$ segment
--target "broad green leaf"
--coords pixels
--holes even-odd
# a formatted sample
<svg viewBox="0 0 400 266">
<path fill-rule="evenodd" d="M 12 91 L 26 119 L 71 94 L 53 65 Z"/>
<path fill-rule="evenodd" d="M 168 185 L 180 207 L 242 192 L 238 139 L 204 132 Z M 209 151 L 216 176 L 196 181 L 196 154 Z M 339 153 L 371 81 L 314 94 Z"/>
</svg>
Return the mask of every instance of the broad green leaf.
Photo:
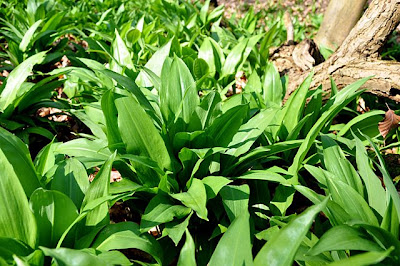
<svg viewBox="0 0 400 266">
<path fill-rule="evenodd" d="M 141 220 L 140 229 L 141 233 L 146 232 L 153 227 L 171 221 L 175 218 L 182 218 L 187 216 L 191 212 L 190 208 L 180 205 L 176 205 L 173 201 L 166 196 L 159 194 L 153 198 L 149 203 L 146 208 Z"/>
<path fill-rule="evenodd" d="M 332 104 L 321 116 L 310 130 L 295 156 L 293 160 L 293 164 L 290 166 L 289 171 L 294 177 L 293 181 L 297 184 L 297 174 L 300 169 L 305 158 L 309 150 L 313 144 L 316 138 L 327 122 L 331 121 L 343 108 L 362 92 L 355 92 L 370 78 L 364 78 L 348 86 L 340 91 L 335 97 Z"/>
<path fill-rule="evenodd" d="M 207 195 L 207 200 L 211 199 L 216 197 L 220 190 L 225 186 L 232 182 L 232 180 L 230 180 L 222 176 L 207 176 L 201 180 L 203 183 L 205 187 Z"/>
<path fill-rule="evenodd" d="M 278 109 L 274 108 L 269 108 L 262 111 L 256 115 L 251 118 L 248 122 L 240 126 L 239 130 L 234 136 L 232 140 L 227 147 L 232 148 L 227 153 L 237 157 L 247 152 L 258 138 L 271 123 L 273 120 Z"/>
<path fill-rule="evenodd" d="M 364 182 L 368 197 L 368 201 L 369 205 L 373 208 L 383 217 L 386 209 L 386 194 L 384 188 L 382 187 L 380 179 L 376 176 L 371 166 L 365 147 L 361 141 L 358 137 L 354 135 L 356 146 L 356 160 L 359 173 Z"/>
<path fill-rule="evenodd" d="M 399 221 L 396 208 L 395 207 L 393 203 L 393 201 L 390 197 L 389 193 L 387 191 L 388 196 L 386 197 L 390 199 L 387 205 L 385 213 L 382 215 L 383 219 L 381 223 L 381 228 L 382 228 L 387 231 L 392 233 L 393 236 L 398 237 L 400 228 L 399 225 Z"/>
<path fill-rule="evenodd" d="M 59 239 L 67 228 L 69 227 L 78 216 L 78 211 L 72 200 L 65 195 L 57 191 L 45 190 L 39 187 L 32 195 L 30 199 L 30 205 L 36 220 L 38 229 L 39 239 L 38 244 L 49 247 L 55 247 Z"/>
<path fill-rule="evenodd" d="M 101 266 L 105 266 L 108 264 L 98 257 L 91 253 L 84 250 L 77 250 L 66 248 L 48 249 L 50 248 L 40 247 L 41 251 L 42 249 L 44 253 L 47 256 L 54 258 L 58 265 L 63 266 L 81 266 L 83 265 L 87 266 L 92 265 Z"/>
<path fill-rule="evenodd" d="M 302 130 L 303 135 L 307 135 L 307 134 L 318 119 L 319 118 L 322 105 L 322 99 L 323 93 L 322 86 L 319 86 L 315 91 L 311 97 L 310 101 L 307 104 L 304 112 L 304 116 L 311 114 L 310 118 L 306 121 L 303 129 Z"/>
<path fill-rule="evenodd" d="M 400 199 L 396 189 L 388 172 L 385 165 L 385 162 L 377 146 L 376 145 L 368 136 L 364 135 L 365 138 L 367 139 L 374 150 L 379 160 L 380 164 L 378 167 L 383 176 L 383 180 L 386 187 L 386 189 L 389 193 L 389 194 L 393 201 L 393 203 L 396 209 L 399 220 L 400 222 Z"/>
<path fill-rule="evenodd" d="M 83 110 L 70 110 L 73 115 L 75 116 L 83 123 L 87 126 L 95 137 L 106 140 L 108 138 L 107 137 L 104 131 L 105 131 L 103 126 L 97 123 Z M 103 115 L 102 113 L 100 114 L 96 114 L 99 115 Z"/>
<path fill-rule="evenodd" d="M 235 218 L 229 227 L 220 240 L 214 252 L 208 265 L 212 266 L 227 265 L 235 265 L 239 266 L 246 265 L 253 265 L 252 248 L 251 242 L 250 225 L 249 219 L 250 217 L 247 209 L 245 209 Z"/>
<path fill-rule="evenodd" d="M 59 164 L 53 178 L 51 185 L 51 189 L 59 191 L 63 193 L 69 197 L 74 203 L 79 210 L 81 206 L 86 193 L 89 187 L 89 182 L 88 175 L 86 171 L 84 166 L 75 158 L 71 158 L 64 161 Z"/>
<path fill-rule="evenodd" d="M 163 235 L 165 233 L 172 239 L 175 244 L 176 247 L 179 243 L 183 235 L 189 224 L 190 219 L 192 215 L 192 213 L 190 213 L 183 221 L 181 220 L 176 220 L 165 224 L 165 227 L 163 231 Z"/>
<path fill-rule="evenodd" d="M 263 95 L 266 105 L 275 104 L 278 106 L 280 106 L 282 102 L 283 96 L 283 90 L 281 81 L 279 73 L 273 63 L 268 63 L 265 70 L 265 74 L 263 80 Z"/>
<path fill-rule="evenodd" d="M 20 256 L 23 257 L 27 256 L 33 252 L 33 249 L 23 242 L 14 238 L 0 237 L 0 264 L 2 263 L 2 259 L 3 259 L 9 264 L 5 264 L 3 265 L 8 265 L 12 264 L 13 256 L 14 255 Z"/>
<path fill-rule="evenodd" d="M 248 166 L 254 162 L 259 159 L 266 158 L 275 154 L 289 150 L 297 148 L 303 144 L 304 140 L 292 140 L 290 141 L 278 142 L 269 146 L 259 147 L 252 150 L 247 154 L 239 158 L 238 162 L 232 165 L 228 165 L 226 170 L 223 171 L 224 175 L 233 171 L 237 172 L 243 168 L 248 169 Z"/>
<path fill-rule="evenodd" d="M 308 253 L 310 255 L 316 255 L 326 251 L 345 250 L 352 250 L 375 251 L 382 251 L 382 248 L 376 243 L 368 235 L 364 233 L 360 230 L 346 225 L 340 225 L 332 228 L 325 233 L 316 244 L 316 245 L 311 248 Z"/>
<path fill-rule="evenodd" d="M 347 265 L 357 266 L 374 265 L 379 263 L 383 261 L 384 259 L 388 257 L 393 250 L 393 248 L 383 251 L 379 252 L 375 251 L 367 252 L 349 257 L 350 258 L 340 260 L 329 264 L 329 266 L 349 266 Z"/>
<path fill-rule="evenodd" d="M 374 111 L 370 111 L 363 114 L 358 115 L 347 123 L 345 125 L 337 134 L 339 136 L 344 136 L 351 139 L 352 137 L 351 131 L 359 138 L 364 139 L 360 133 L 359 135 L 359 131 L 371 137 L 375 137 L 379 134 L 379 130 L 376 125 L 382 120 L 382 116 L 385 112 L 381 110 L 376 110 Z"/>
<path fill-rule="evenodd" d="M 225 210 L 229 218 L 232 222 L 240 215 L 244 213 L 248 212 L 249 202 L 250 190 L 248 185 L 244 185 L 238 186 L 229 185 L 224 187 L 220 190 L 220 193 Z"/>
<path fill-rule="evenodd" d="M 368 224 L 378 226 L 378 221 L 374 213 L 368 204 L 360 194 L 355 190 L 347 184 L 339 180 L 338 180 L 337 176 L 332 176 L 334 177 L 327 176 L 327 184 L 329 191 L 332 196 L 332 200 L 342 207 L 350 216 L 352 219 L 362 221 Z"/>
<path fill-rule="evenodd" d="M 103 95 L 101 99 L 101 107 L 105 117 L 107 133 L 108 146 L 111 151 L 119 150 L 120 152 L 124 150 L 123 147 L 123 143 L 120 132 L 118 129 L 118 123 L 117 119 L 115 119 L 118 115 L 117 110 L 115 104 L 115 100 L 114 95 L 111 90 L 107 90 Z"/>
<path fill-rule="evenodd" d="M 266 170 L 251 170 L 237 177 L 232 177 L 232 179 L 254 180 L 260 180 L 274 182 L 285 185 L 289 185 L 289 181 L 282 176 L 282 175 L 268 169 L 264 169 Z"/>
<path fill-rule="evenodd" d="M 296 91 L 293 93 L 286 103 L 287 109 L 284 119 L 283 124 L 289 134 L 293 130 L 300 120 L 303 113 L 304 107 L 306 102 L 307 96 L 314 74 L 312 71 Z"/>
<path fill-rule="evenodd" d="M 129 68 L 127 69 L 133 70 L 135 69 L 132 61 L 130 53 L 126 46 L 126 45 L 120 36 L 117 30 L 115 30 L 115 38 L 112 45 L 113 55 L 113 59 L 115 59 L 110 64 L 110 69 L 115 72 L 121 74 L 124 72 L 124 68 Z"/>
<path fill-rule="evenodd" d="M 127 153 L 142 156 L 146 156 L 157 162 L 161 169 L 171 169 L 171 160 L 164 141 L 155 127 L 149 116 L 145 112 L 143 108 L 139 104 L 131 95 L 122 96 L 121 94 L 116 97 L 115 103 L 118 113 L 118 127 L 121 133 L 122 139 L 126 146 Z"/>
<path fill-rule="evenodd" d="M 161 75 L 161 79 L 162 81 L 159 96 L 160 94 L 160 108 L 163 115 L 169 123 L 174 122 L 178 119 L 181 118 L 185 124 L 189 124 L 189 122 L 193 112 L 200 102 L 197 92 L 195 82 L 188 68 L 180 58 L 175 57 L 170 64 L 164 64 Z"/>
<path fill-rule="evenodd" d="M 211 76 L 214 77 L 216 72 L 220 72 L 223 65 L 225 61 L 225 57 L 223 52 L 220 46 L 210 37 L 206 37 L 203 41 L 202 45 L 201 45 L 199 50 L 198 57 L 204 59 L 207 63 L 209 67 L 209 71 Z"/>
<path fill-rule="evenodd" d="M 147 62 L 144 66 L 146 68 L 150 70 L 159 77 L 161 77 L 161 73 L 162 69 L 165 59 L 169 56 L 171 48 L 172 40 L 174 39 L 170 39 L 167 43 L 157 50 Z M 138 84 L 138 86 L 145 87 L 149 87 L 153 86 L 153 84 L 147 75 L 145 71 L 141 70 L 136 80 L 136 84 Z"/>
<path fill-rule="evenodd" d="M 205 24 L 206 24 L 207 20 L 207 16 L 209 8 L 210 2 L 210 0 L 206 0 L 200 11 L 200 18 L 202 23 Z"/>
<path fill-rule="evenodd" d="M 0 95 L 0 111 L 3 112 L 14 102 L 20 93 L 22 85 L 26 79 L 31 73 L 34 65 L 41 63 L 46 56 L 46 52 L 40 52 L 30 57 L 24 61 L 11 71 L 5 82 L 6 84 Z"/>
<path fill-rule="evenodd" d="M 232 139 L 239 129 L 242 123 L 246 116 L 247 118 L 249 106 L 247 104 L 243 104 L 237 106 L 230 109 L 225 113 L 221 115 L 217 118 L 214 121 L 206 131 L 209 136 L 214 140 L 215 144 L 221 147 L 226 147 L 230 142 L 231 144 Z"/>
<path fill-rule="evenodd" d="M 17 137 L 11 133 L 1 127 L 0 128 L 0 150 L 4 157 L 5 158 L 1 160 L 6 160 L 8 164 L 12 167 L 14 175 L 19 179 L 19 183 L 24 190 L 27 197 L 29 197 L 36 188 L 40 187 L 39 178 L 37 174 L 34 166 L 28 149 L 26 145 Z"/>
<path fill-rule="evenodd" d="M 27 244 L 33 248 L 35 247 L 37 236 L 37 228 L 35 219 L 29 207 L 28 201 L 20 182 L 12 166 L 9 162 L 4 152 L 0 149 L 0 237 L 4 237 L 15 238 Z"/>
<path fill-rule="evenodd" d="M 75 157 L 80 161 L 88 168 L 100 165 L 104 163 L 110 156 L 112 154 L 108 148 L 107 143 L 102 140 L 96 140 L 92 141 L 82 138 L 72 140 L 61 144 L 56 147 L 55 152 L 61 154 L 65 154 L 71 157 Z"/>
<path fill-rule="evenodd" d="M 186 234 L 186 239 L 185 243 L 182 248 L 180 253 L 177 265 L 180 266 L 196 266 L 195 249 L 195 244 L 193 239 L 191 235 L 190 234 L 188 229 L 187 228 L 185 232 Z"/>
<path fill-rule="evenodd" d="M 42 20 L 38 20 L 32 25 L 24 35 L 20 44 L 19 45 L 19 49 L 23 52 L 25 52 L 33 37 L 37 29 L 40 25 L 42 22 Z"/>
<path fill-rule="evenodd" d="M 92 244 L 91 247 L 101 251 L 108 251 L 118 249 L 118 250 L 125 249 L 129 249 L 133 248 L 141 250 L 149 254 L 155 258 L 158 263 L 162 264 L 162 256 L 163 252 L 158 242 L 147 233 L 143 234 L 140 233 L 139 226 L 138 224 L 131 222 L 122 222 L 120 223 L 107 225 L 105 228 L 100 231 L 95 240 Z"/>
<path fill-rule="evenodd" d="M 346 158 L 343 152 L 339 146 L 334 140 L 324 134 L 321 138 L 323 149 L 324 164 L 328 171 L 334 174 L 338 178 L 342 181 L 347 184 L 355 190 L 362 196 L 364 195 L 364 188 L 362 184 L 361 180 L 359 176 L 350 162 Z"/>
<path fill-rule="evenodd" d="M 312 206 L 291 221 L 283 228 L 270 240 L 264 245 L 257 255 L 254 261 L 255 265 L 292 265 L 296 253 L 299 247 L 307 233 L 316 215 L 324 209 L 329 198 L 327 198 L 317 205 Z"/>
<path fill-rule="evenodd" d="M 209 73 L 209 69 L 208 65 L 206 61 L 200 58 L 197 58 L 193 63 L 193 73 L 196 80 L 199 80 L 205 76 Z"/>
<path fill-rule="evenodd" d="M 213 123 L 216 117 L 222 113 L 221 108 L 221 98 L 219 94 L 213 91 L 209 92 L 202 100 L 200 105 L 196 108 L 190 121 L 188 130 L 191 131 L 196 129 L 203 130 Z M 199 123 L 202 127 L 197 128 Z"/>
<path fill-rule="evenodd" d="M 245 38 L 238 42 L 238 43 L 229 53 L 225 61 L 221 71 L 222 71 L 222 76 L 227 76 L 235 73 L 236 68 L 242 60 L 243 54 L 247 46 L 248 41 L 249 40 Z"/>
<path fill-rule="evenodd" d="M 113 153 L 108 159 L 101 168 L 90 185 L 84 198 L 82 205 L 83 209 L 87 208 L 88 204 L 95 200 L 109 195 L 110 174 L 111 174 L 112 165 L 115 159 L 116 153 Z M 102 223 L 108 219 L 108 203 L 106 202 L 99 206 L 89 212 L 86 218 L 86 226 L 96 226 Z"/>
<path fill-rule="evenodd" d="M 194 210 L 196 213 L 200 218 L 208 221 L 207 217 L 208 213 L 206 206 L 207 196 L 205 187 L 203 183 L 199 179 L 193 178 L 192 181 L 191 185 L 187 192 L 185 192 L 177 194 L 172 194 L 171 196 L 176 199 L 180 201 L 186 206 Z"/>
<path fill-rule="evenodd" d="M 136 98 L 136 99 L 144 109 L 148 115 L 152 117 L 157 123 L 160 123 L 160 118 L 157 116 L 155 111 L 153 107 L 149 101 L 144 94 L 145 90 L 142 91 L 134 82 L 132 79 L 109 70 L 103 70 L 105 71 L 100 71 L 109 77 L 113 79 L 120 85 L 125 88 L 133 94 Z M 104 107 L 102 102 L 102 108 L 104 113 Z M 110 99 L 105 100 L 109 102 Z"/>
</svg>

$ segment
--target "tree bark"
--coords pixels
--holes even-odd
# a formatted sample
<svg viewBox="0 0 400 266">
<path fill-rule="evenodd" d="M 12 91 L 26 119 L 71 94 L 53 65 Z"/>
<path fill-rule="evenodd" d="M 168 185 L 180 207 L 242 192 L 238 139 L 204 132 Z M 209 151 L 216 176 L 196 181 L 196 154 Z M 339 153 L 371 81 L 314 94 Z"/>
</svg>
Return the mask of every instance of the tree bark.
<svg viewBox="0 0 400 266">
<path fill-rule="evenodd" d="M 369 76 L 374 76 L 364 87 L 368 89 L 371 93 L 389 98 L 400 102 L 400 63 L 391 61 L 383 61 L 379 59 L 379 51 L 392 31 L 396 28 L 400 21 L 400 0 L 375 0 L 370 3 L 369 7 L 339 48 L 328 60 L 314 67 L 315 74 L 313 82 L 310 89 L 315 89 L 319 84 L 323 84 L 325 91 L 330 91 L 329 77 L 332 76 L 340 89 L 358 79 Z M 296 89 L 309 73 L 309 71 L 301 73 L 296 73 L 289 76 L 289 87 L 287 91 L 286 98 Z"/>
<path fill-rule="evenodd" d="M 367 0 L 331 0 L 324 14 L 324 18 L 320 28 L 314 40 L 319 46 L 323 46 L 335 51 L 342 43 L 356 24 L 360 18 L 364 10 Z"/>
</svg>

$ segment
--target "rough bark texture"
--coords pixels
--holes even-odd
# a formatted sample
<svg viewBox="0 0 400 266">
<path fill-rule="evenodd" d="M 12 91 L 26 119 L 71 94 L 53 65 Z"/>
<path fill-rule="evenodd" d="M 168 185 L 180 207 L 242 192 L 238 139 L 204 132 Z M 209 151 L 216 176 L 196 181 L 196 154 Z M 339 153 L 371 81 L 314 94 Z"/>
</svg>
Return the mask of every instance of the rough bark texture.
<svg viewBox="0 0 400 266">
<path fill-rule="evenodd" d="M 324 46 L 334 51 L 339 47 L 359 20 L 364 10 L 365 5 L 368 0 L 332 0 L 329 4 L 324 14 L 324 19 L 318 32 L 314 40 L 319 46 Z M 340 14 L 339 16 L 336 14 Z"/>
<path fill-rule="evenodd" d="M 326 91 L 330 90 L 329 76 L 332 76 L 337 83 L 340 89 L 358 79 L 370 76 L 375 76 L 364 87 L 368 89 L 371 93 L 389 98 L 400 102 L 400 63 L 391 61 L 383 61 L 379 59 L 379 49 L 382 47 L 390 33 L 396 28 L 400 21 L 400 0 L 375 0 L 370 3 L 370 6 L 336 52 L 326 61 L 319 65 L 315 66 L 315 75 L 311 89 L 316 88 L 319 84 L 323 84 Z M 289 78 L 291 82 L 287 92 L 287 97 L 296 89 L 309 73 L 309 71 L 293 73 Z"/>
</svg>

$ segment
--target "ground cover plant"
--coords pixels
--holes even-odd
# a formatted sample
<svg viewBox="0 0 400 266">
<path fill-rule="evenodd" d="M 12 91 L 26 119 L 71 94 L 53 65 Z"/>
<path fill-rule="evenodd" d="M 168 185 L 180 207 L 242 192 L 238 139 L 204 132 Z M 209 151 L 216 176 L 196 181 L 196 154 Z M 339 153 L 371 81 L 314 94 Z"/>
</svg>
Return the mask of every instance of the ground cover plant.
<svg viewBox="0 0 400 266">
<path fill-rule="evenodd" d="M 313 70 L 290 96 L 284 97 L 291 81 L 270 61 L 270 51 L 283 44 L 287 34 L 281 10 L 275 14 L 275 19 L 264 20 L 266 12 L 255 13 L 252 9 L 240 18 L 224 18 L 224 6 L 214 7 L 210 1 L 124 0 L 88 1 L 25 0 L 0 2 L 0 265 L 345 265 L 396 265 L 400 262 L 398 171 L 396 164 L 399 141 L 397 126 L 400 121 L 395 103 L 366 93 L 363 87 L 370 78 L 364 78 L 340 89 L 331 78 L 329 94 L 320 86 L 310 91 L 314 76 Z M 295 41 L 301 41 L 311 29 L 296 25 Z"/>
</svg>

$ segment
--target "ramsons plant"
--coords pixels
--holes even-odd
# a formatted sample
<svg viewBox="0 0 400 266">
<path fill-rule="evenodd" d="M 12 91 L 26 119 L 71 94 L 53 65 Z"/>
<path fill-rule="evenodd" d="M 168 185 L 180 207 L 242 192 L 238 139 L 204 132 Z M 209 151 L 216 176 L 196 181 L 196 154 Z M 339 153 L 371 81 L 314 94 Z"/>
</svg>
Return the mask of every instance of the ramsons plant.
<svg viewBox="0 0 400 266">
<path fill-rule="evenodd" d="M 223 21 L 223 6 L 211 10 L 209 1 L 201 2 L 156 0 L 137 8 L 138 1 L 82 1 L 74 7 L 67 1 L 28 1 L 27 5 L 9 2 L 11 10 L 3 23 L 3 41 L 18 46 L 17 54 L 0 55 L 8 62 L 10 72 L 0 89 L 0 120 L 6 129 L 0 128 L 0 260 L 1 264 L 34 265 L 115 265 L 148 264 L 171 265 L 301 265 L 348 264 L 361 265 L 377 263 L 392 265 L 399 263 L 399 236 L 400 202 L 398 194 L 376 143 L 380 142 L 376 125 L 384 112 L 377 110 L 358 115 L 343 125 L 334 121 L 343 110 L 354 113 L 349 106 L 357 100 L 363 91 L 358 89 L 368 80 L 363 79 L 338 91 L 332 80 L 332 94 L 326 95 L 322 87 L 310 92 L 312 73 L 292 95 L 286 95 L 287 78 L 281 78 L 273 64 L 268 61 L 268 48 L 274 44 L 282 29 L 278 23 L 267 32 L 257 26 L 258 15 L 251 12 L 237 23 Z M 49 130 L 51 141 L 33 159 L 27 146 L 19 137 L 21 132 L 36 125 L 19 121 L 27 112 L 50 103 L 86 127 L 73 139 L 60 143 Z M 68 31 L 56 29 L 47 35 L 40 33 L 53 10 L 65 11 L 64 19 L 59 21 Z M 23 23 L 30 36 L 26 49 L 21 50 L 21 41 L 13 38 L 11 25 Z M 67 56 L 71 65 L 49 71 L 43 71 L 60 53 Z M 67 33 L 76 35 L 75 49 L 59 38 Z M 53 89 L 62 87 L 65 99 L 54 98 Z M 37 41 L 40 35 L 52 37 L 45 47 Z M 123 178 L 118 182 L 110 182 L 111 173 L 118 173 Z M 47 51 L 52 41 L 57 46 L 64 42 L 63 48 Z M 376 158 L 367 153 L 366 144 L 375 151 Z M 33 7 L 39 18 L 27 15 Z M 243 86 L 237 78 L 246 80 Z M 229 23 L 233 33 L 226 28 Z"/>
</svg>

